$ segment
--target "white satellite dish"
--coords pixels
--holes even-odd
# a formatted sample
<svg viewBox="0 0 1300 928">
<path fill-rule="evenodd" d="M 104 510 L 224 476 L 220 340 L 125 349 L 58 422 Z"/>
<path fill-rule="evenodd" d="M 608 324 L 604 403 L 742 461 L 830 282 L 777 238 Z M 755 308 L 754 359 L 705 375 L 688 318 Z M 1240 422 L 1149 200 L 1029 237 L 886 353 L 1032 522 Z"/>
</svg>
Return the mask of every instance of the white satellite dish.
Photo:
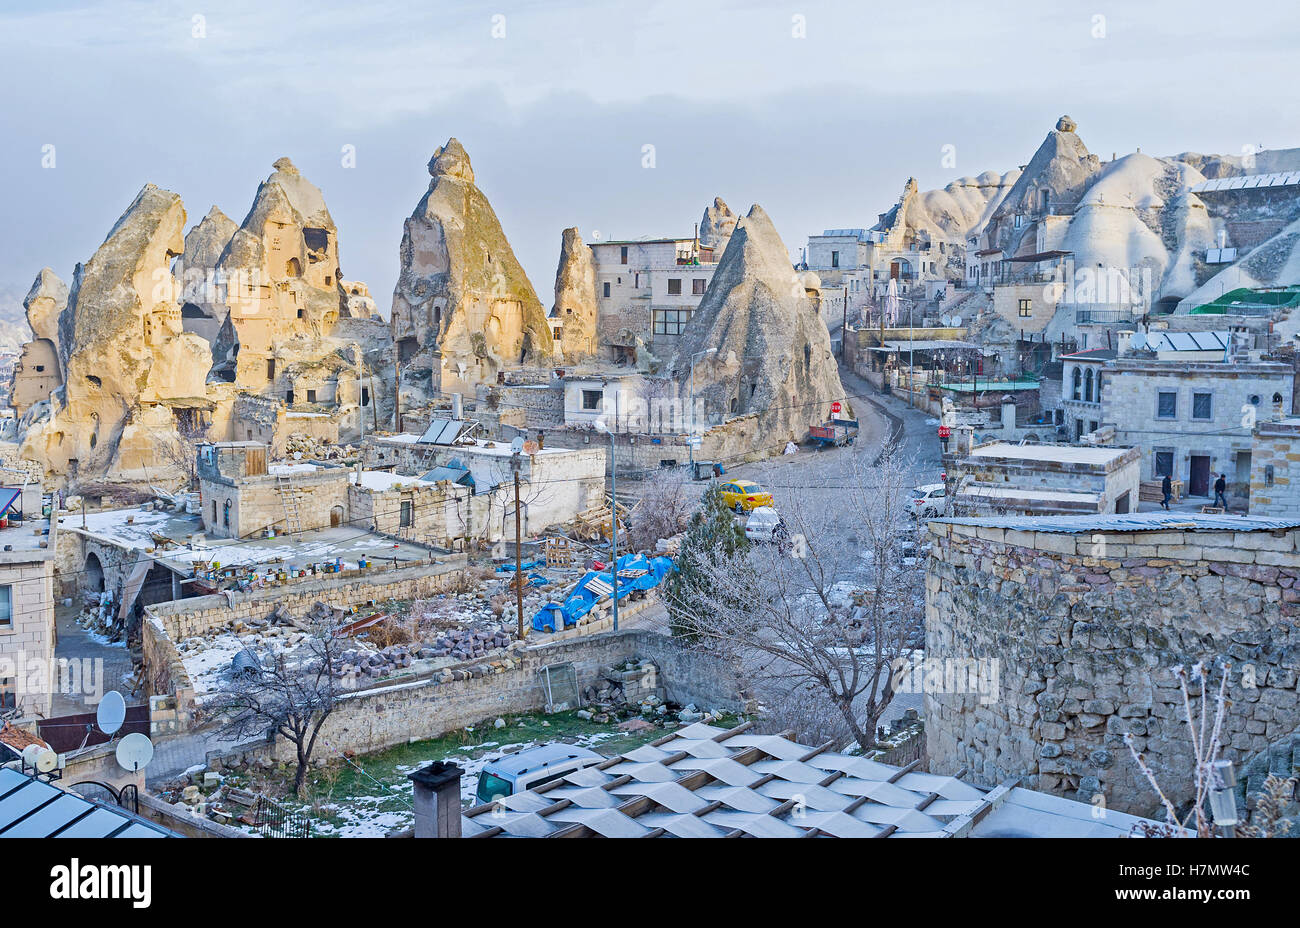
<svg viewBox="0 0 1300 928">
<path fill-rule="evenodd" d="M 97 707 L 96 714 L 97 725 L 103 733 L 111 736 L 119 730 L 124 722 L 126 706 L 123 696 L 117 691 L 110 691 L 103 698 Z"/>
<path fill-rule="evenodd" d="M 941 326 L 947 327 L 951 326 L 953 323 L 952 317 L 945 315 L 940 318 Z"/>
<path fill-rule="evenodd" d="M 137 771 L 147 766 L 152 760 L 154 753 L 154 746 L 148 737 L 141 733 L 132 733 L 125 736 L 119 743 L 116 750 L 116 758 L 119 765 L 128 771 Z"/>
<path fill-rule="evenodd" d="M 1145 347 L 1147 340 L 1145 334 L 1141 332 L 1135 332 L 1132 336 L 1130 340 L 1131 347 L 1139 349 Z"/>
<path fill-rule="evenodd" d="M 512 454 L 519 454 L 523 452 L 525 442 L 523 438 L 519 436 L 516 436 L 511 443 L 511 450 Z"/>
<path fill-rule="evenodd" d="M 961 315 L 953 316 L 951 322 L 952 327 L 960 327 L 963 321 Z"/>
</svg>

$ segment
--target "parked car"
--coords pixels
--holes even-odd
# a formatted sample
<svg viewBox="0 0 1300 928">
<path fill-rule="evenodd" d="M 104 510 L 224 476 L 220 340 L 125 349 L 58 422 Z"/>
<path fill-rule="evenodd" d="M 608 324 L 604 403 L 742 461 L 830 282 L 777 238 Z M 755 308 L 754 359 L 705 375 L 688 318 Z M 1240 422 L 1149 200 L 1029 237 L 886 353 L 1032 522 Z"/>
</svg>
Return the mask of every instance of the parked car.
<svg viewBox="0 0 1300 928">
<path fill-rule="evenodd" d="M 788 530 L 776 509 L 769 506 L 761 506 L 754 509 L 750 514 L 744 529 L 745 535 L 751 542 L 774 543 L 780 544 L 788 539 Z"/>
<path fill-rule="evenodd" d="M 941 483 L 919 486 L 913 489 L 909 514 L 919 519 L 927 519 L 942 518 L 948 514 L 948 502 L 945 485 Z"/>
<path fill-rule="evenodd" d="M 745 480 L 734 480 L 721 485 L 721 491 L 725 504 L 739 515 L 759 507 L 772 507 L 774 504 L 772 496 L 757 483 Z"/>
<path fill-rule="evenodd" d="M 516 794 L 601 762 L 606 758 L 587 748 L 561 743 L 554 743 L 531 748 L 507 755 L 484 766 L 479 775 L 476 796 L 479 803 L 491 803 L 507 796 Z"/>
</svg>

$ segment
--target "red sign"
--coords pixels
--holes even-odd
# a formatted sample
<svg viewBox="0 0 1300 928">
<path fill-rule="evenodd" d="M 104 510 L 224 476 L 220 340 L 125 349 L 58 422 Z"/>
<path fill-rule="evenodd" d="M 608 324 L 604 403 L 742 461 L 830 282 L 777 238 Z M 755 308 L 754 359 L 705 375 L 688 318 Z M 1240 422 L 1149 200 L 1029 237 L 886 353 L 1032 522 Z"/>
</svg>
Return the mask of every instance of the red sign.
<svg viewBox="0 0 1300 928">
<path fill-rule="evenodd" d="M 949 438 L 951 433 L 949 427 L 945 426 L 940 426 L 938 429 L 938 436 L 941 438 Z"/>
<path fill-rule="evenodd" d="M 832 414 L 839 414 L 842 409 L 841 403 L 837 401 L 831 404 L 831 410 Z"/>
</svg>

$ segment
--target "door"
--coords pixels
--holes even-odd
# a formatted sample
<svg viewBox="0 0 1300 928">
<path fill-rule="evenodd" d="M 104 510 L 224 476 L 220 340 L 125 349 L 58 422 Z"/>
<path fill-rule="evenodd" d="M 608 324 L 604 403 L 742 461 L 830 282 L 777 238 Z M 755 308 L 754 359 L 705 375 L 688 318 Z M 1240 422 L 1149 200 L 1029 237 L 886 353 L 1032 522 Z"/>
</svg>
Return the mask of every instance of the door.
<svg viewBox="0 0 1300 928">
<path fill-rule="evenodd" d="M 1188 486 L 1188 495 L 1195 496 L 1208 496 L 1210 484 L 1210 457 L 1206 455 L 1192 455 L 1190 461 L 1190 470 Z"/>
</svg>

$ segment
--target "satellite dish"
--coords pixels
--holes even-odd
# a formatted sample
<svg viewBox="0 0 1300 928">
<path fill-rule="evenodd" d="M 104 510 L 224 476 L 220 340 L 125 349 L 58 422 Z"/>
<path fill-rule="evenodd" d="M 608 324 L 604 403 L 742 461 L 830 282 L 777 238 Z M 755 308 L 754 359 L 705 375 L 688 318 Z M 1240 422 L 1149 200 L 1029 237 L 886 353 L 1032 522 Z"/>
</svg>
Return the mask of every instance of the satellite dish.
<svg viewBox="0 0 1300 928">
<path fill-rule="evenodd" d="M 132 733 L 125 736 L 119 743 L 116 750 L 116 758 L 119 765 L 128 771 L 137 771 L 147 766 L 150 762 L 154 754 L 154 746 L 148 737 L 141 733 Z"/>
<path fill-rule="evenodd" d="M 951 326 L 953 323 L 952 317 L 945 315 L 940 318 L 941 326 L 947 327 Z"/>
<path fill-rule="evenodd" d="M 1144 333 L 1140 332 L 1135 332 L 1132 336 L 1130 342 L 1131 347 L 1139 349 L 1145 347 L 1147 339 Z"/>
<path fill-rule="evenodd" d="M 126 706 L 123 696 L 117 691 L 109 691 L 100 702 L 96 711 L 96 719 L 99 729 L 105 734 L 111 736 L 119 730 L 124 722 Z"/>
<path fill-rule="evenodd" d="M 523 452 L 525 443 L 524 439 L 520 436 L 516 436 L 511 443 L 511 450 L 512 454 L 518 454 Z"/>
<path fill-rule="evenodd" d="M 951 322 L 952 327 L 960 327 L 963 321 L 961 315 L 956 316 L 952 317 Z"/>
</svg>

